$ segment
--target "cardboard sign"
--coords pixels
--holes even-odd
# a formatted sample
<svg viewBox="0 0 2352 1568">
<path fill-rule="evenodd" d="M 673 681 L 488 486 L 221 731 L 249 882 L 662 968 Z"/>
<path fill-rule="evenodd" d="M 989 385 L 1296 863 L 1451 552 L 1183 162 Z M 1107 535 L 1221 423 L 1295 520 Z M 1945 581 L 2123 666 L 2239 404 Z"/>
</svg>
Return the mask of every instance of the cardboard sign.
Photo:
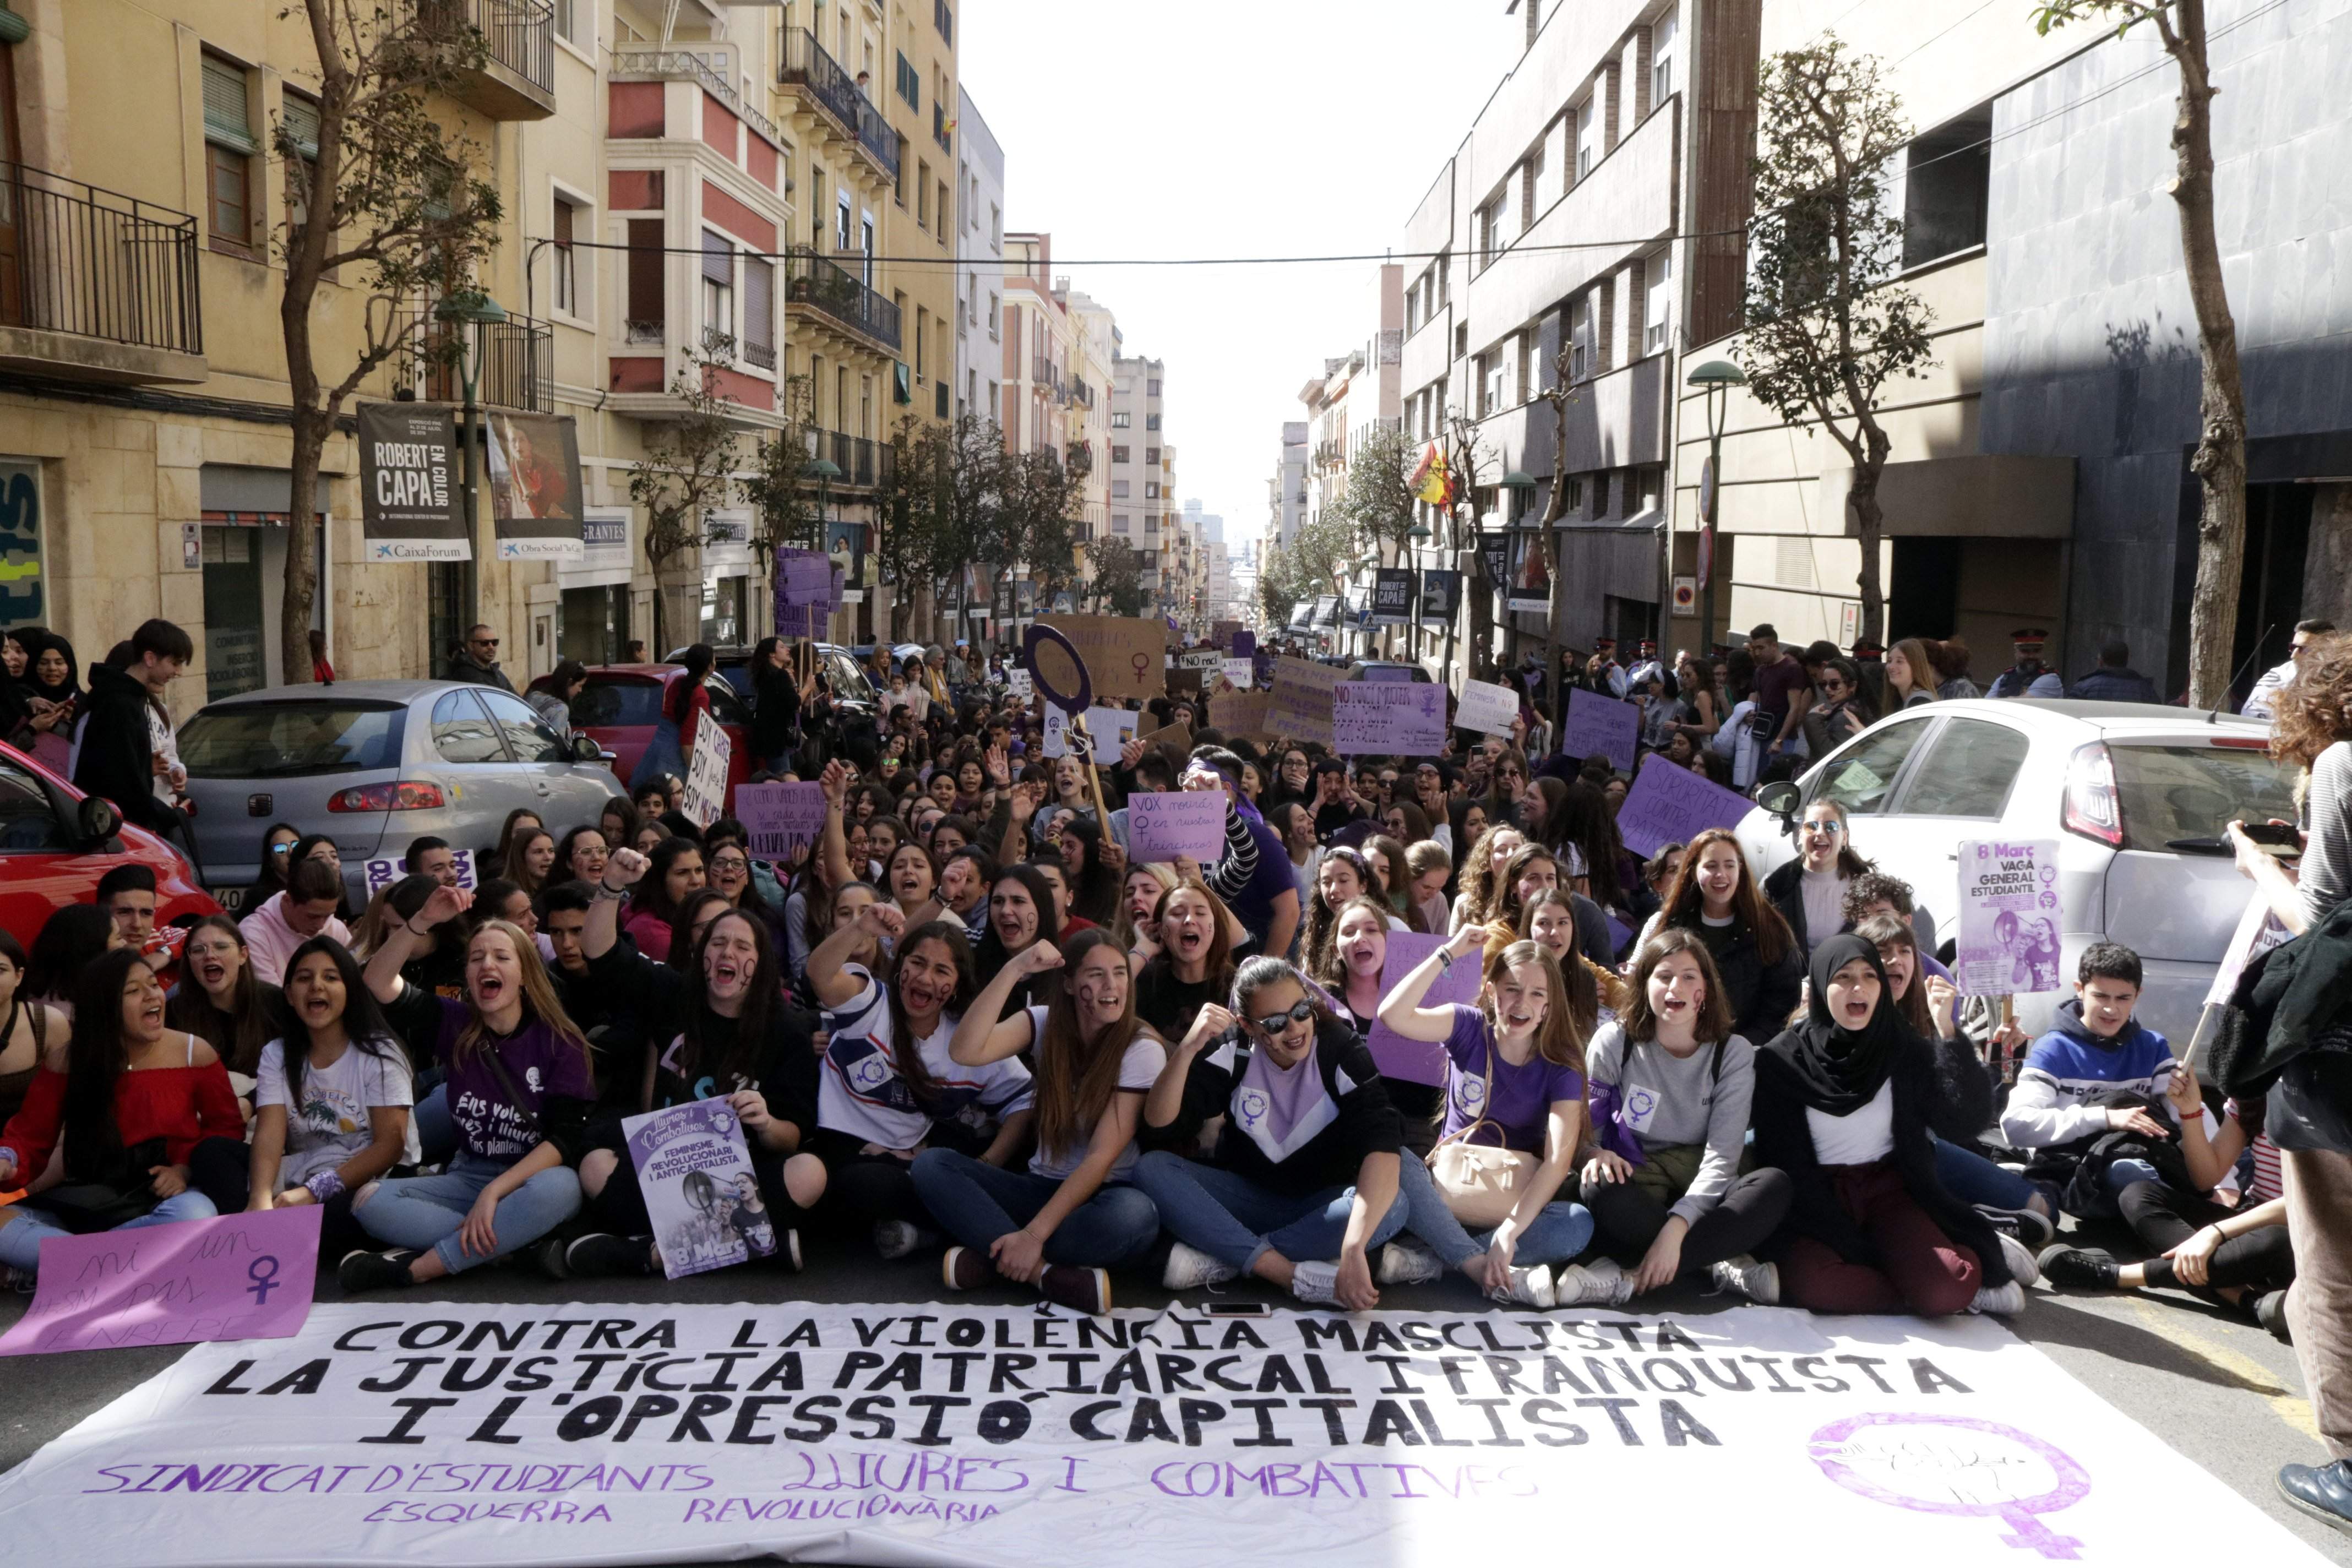
<svg viewBox="0 0 2352 1568">
<path fill-rule="evenodd" d="M 1254 682 L 1254 660 L 1248 658 L 1228 658 L 1223 662 L 1223 677 L 1233 688 L 1245 689 L 1251 688 Z"/>
<path fill-rule="evenodd" d="M 2028 994 L 2057 991 L 2062 985 L 2061 933 L 2063 927 L 2059 885 L 2058 844 L 2054 839 L 1963 839 L 1958 846 L 1959 918 L 1953 973 L 1958 990 L 1968 995 Z"/>
<path fill-rule="evenodd" d="M 1033 699 L 1034 689 L 1030 672 L 1024 668 L 1016 668 L 1008 672 L 1008 688 L 1013 699 L 1025 705 Z"/>
<path fill-rule="evenodd" d="M 814 551 L 778 550 L 775 562 L 775 623 L 782 636 L 813 637 L 834 605 L 835 582 L 831 563 L 824 554 Z"/>
<path fill-rule="evenodd" d="M 1455 719 L 1455 728 L 1508 738 L 1520 710 L 1518 698 L 1509 686 L 1465 679 L 1461 691 Z"/>
<path fill-rule="evenodd" d="M 1150 731 L 1139 734 L 1136 738 L 1149 746 L 1157 745 L 1174 752 L 1180 760 L 1188 757 L 1192 746 L 1192 731 L 1181 722 Z"/>
<path fill-rule="evenodd" d="M 1332 719 L 1333 693 L 1344 679 L 1342 669 L 1286 656 L 1276 658 L 1271 690 L 1272 701 L 1265 719 L 1266 727 L 1295 741 L 1314 741 L 1328 745 L 1333 742 Z"/>
<path fill-rule="evenodd" d="M 1376 1020 L 1367 1038 L 1368 1048 L 1383 1075 L 1425 1085 L 1441 1085 L 1445 1081 L 1449 1059 L 1443 1045 L 1410 1040 Z M 1446 936 L 1391 931 L 1386 939 L 1386 955 L 1379 983 L 1384 999 L 1406 975 L 1446 942 Z M 1433 983 L 1420 1005 L 1434 1010 L 1451 1004 L 1475 1005 L 1480 991 L 1482 964 L 1476 953 L 1457 960 Z"/>
<path fill-rule="evenodd" d="M 1271 690 L 1229 691 L 1213 695 L 1209 700 L 1209 723 L 1230 737 L 1247 737 L 1270 741 L 1277 732 L 1272 728 L 1271 714 L 1275 695 Z"/>
<path fill-rule="evenodd" d="M 1635 768 L 1642 716 L 1640 706 L 1579 688 L 1570 689 L 1567 716 L 1561 731 L 1561 752 L 1578 761 L 1597 752 L 1607 756 L 1618 771 L 1630 773 Z"/>
<path fill-rule="evenodd" d="M 401 858 L 369 858 L 363 865 L 367 896 L 372 900 L 377 892 L 409 875 Z M 468 848 L 453 849 L 458 887 L 473 891 L 478 885 L 474 851 Z"/>
<path fill-rule="evenodd" d="M 1086 666 L 1097 697 L 1147 699 L 1163 694 L 1165 684 L 1162 661 L 1168 637 L 1163 623 L 1151 619 L 1098 616 L 1056 615 L 1039 621 L 1065 636 Z"/>
<path fill-rule="evenodd" d="M 625 1119 L 621 1123 L 653 1226 L 656 1246 L 667 1278 L 674 1279 L 774 1254 L 777 1226 L 761 1196 L 739 1116 L 726 1099 L 704 1099 Z"/>
<path fill-rule="evenodd" d="M 1135 862 L 1171 861 L 1181 855 L 1205 864 L 1223 854 L 1228 805 L 1223 791 L 1181 790 L 1171 792 L 1143 792 L 1128 796 L 1129 854 Z"/>
<path fill-rule="evenodd" d="M 1446 689 L 1433 683 L 1343 682 L 1334 689 L 1332 750 L 1339 755 L 1436 755 L 1444 749 Z"/>
<path fill-rule="evenodd" d="M 1177 668 L 1208 670 L 1219 669 L 1224 662 L 1224 656 L 1215 647 L 1187 650 L 1175 657 Z"/>
<path fill-rule="evenodd" d="M 799 847 L 814 846 L 822 835 L 827 814 L 822 785 L 814 782 L 748 784 L 738 788 L 735 798 L 736 816 L 744 823 L 750 838 L 749 851 L 756 859 L 784 860 Z"/>
<path fill-rule="evenodd" d="M 722 814 L 731 757 L 732 741 L 724 728 L 714 721 L 697 724 L 696 735 L 679 810 L 698 826 L 706 828 Z"/>
<path fill-rule="evenodd" d="M 31 1305 L 0 1342 L 0 1356 L 121 1347 L 290 1337 L 299 1332 L 312 1305 L 323 1211 L 317 1204 L 81 1236 L 54 1236 L 41 1242 L 37 1289 Z"/>
<path fill-rule="evenodd" d="M 1753 807 L 1748 798 L 1718 786 L 1655 752 L 1645 758 L 1618 814 L 1617 824 L 1623 844 L 1632 853 L 1646 858 L 1667 842 L 1688 842 L 1696 834 L 1710 827 L 1736 828 Z"/>
</svg>

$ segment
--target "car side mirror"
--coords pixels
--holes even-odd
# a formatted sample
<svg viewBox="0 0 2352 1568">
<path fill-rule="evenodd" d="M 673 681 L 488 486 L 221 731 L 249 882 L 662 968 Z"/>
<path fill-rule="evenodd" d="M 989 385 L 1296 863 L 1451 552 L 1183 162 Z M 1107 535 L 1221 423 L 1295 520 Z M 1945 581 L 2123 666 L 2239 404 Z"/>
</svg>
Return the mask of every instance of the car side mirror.
<svg viewBox="0 0 2352 1568">
<path fill-rule="evenodd" d="M 1792 831 L 1794 818 L 1801 798 L 1801 792 L 1795 783 L 1785 779 L 1767 784 L 1758 790 L 1755 799 L 1759 806 L 1780 819 L 1783 832 Z"/>
<path fill-rule="evenodd" d="M 570 749 L 572 759 L 577 763 L 591 763 L 600 761 L 605 753 L 598 742 L 593 736 L 583 733 L 574 733 L 571 739 Z"/>
<path fill-rule="evenodd" d="M 78 807 L 77 825 L 84 846 L 93 847 L 116 837 L 121 826 L 122 817 L 111 802 L 102 797 L 92 795 L 84 797 Z"/>
</svg>

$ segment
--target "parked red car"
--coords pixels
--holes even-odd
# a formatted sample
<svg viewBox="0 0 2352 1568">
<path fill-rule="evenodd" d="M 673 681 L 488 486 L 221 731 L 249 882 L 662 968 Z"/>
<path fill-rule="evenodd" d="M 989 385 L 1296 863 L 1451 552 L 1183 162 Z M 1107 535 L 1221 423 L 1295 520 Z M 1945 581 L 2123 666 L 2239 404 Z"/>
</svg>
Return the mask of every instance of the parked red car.
<svg viewBox="0 0 2352 1568">
<path fill-rule="evenodd" d="M 614 756 L 614 771 L 625 786 L 653 738 L 671 689 L 685 673 L 677 663 L 590 666 L 584 687 L 568 706 L 573 730 L 587 733 Z M 703 681 L 711 703 L 710 711 L 732 742 L 724 811 L 732 814 L 734 788 L 747 780 L 751 770 L 749 706 L 725 678 L 714 669 Z"/>
<path fill-rule="evenodd" d="M 25 753 L 0 743 L 0 925 L 29 949 L 52 910 L 70 903 L 92 901 L 99 880 L 112 868 L 131 860 L 151 867 L 157 879 L 157 925 L 188 924 L 222 908 L 201 886 L 191 865 L 176 848 L 147 830 L 123 823 L 110 803 L 89 797 Z"/>
</svg>

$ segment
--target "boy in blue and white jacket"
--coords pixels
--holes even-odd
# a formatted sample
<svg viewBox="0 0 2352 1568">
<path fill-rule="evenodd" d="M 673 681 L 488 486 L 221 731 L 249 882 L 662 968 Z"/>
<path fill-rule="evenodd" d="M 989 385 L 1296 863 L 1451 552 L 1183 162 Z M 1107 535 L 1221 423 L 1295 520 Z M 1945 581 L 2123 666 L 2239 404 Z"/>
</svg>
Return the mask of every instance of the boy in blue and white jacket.
<svg viewBox="0 0 2352 1568">
<path fill-rule="evenodd" d="M 2079 963 L 2075 999 L 2061 1005 L 2055 1028 L 2033 1042 L 2001 1116 L 2001 1131 L 2009 1144 L 2021 1151 L 2046 1149 L 2091 1140 L 2110 1131 L 2129 1130 L 2149 1138 L 2175 1139 L 2179 1132 L 2165 1097 L 2173 1073 L 2181 1069 L 2166 1039 L 2131 1018 L 2144 980 L 2141 959 L 2121 944 L 2104 942 L 2089 947 Z M 2109 1199 L 2133 1181 L 2156 1179 L 2157 1171 L 2144 1160 L 2114 1161 L 2105 1175 Z M 2150 1109 L 2108 1104 L 2119 1091 L 2140 1095 Z"/>
</svg>

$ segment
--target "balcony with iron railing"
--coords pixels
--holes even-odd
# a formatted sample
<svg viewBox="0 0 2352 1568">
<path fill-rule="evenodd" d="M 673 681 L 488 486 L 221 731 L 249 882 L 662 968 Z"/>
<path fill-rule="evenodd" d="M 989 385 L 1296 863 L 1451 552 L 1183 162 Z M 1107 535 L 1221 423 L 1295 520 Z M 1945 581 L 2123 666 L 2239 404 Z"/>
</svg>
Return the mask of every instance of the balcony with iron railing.
<svg viewBox="0 0 2352 1568">
<path fill-rule="evenodd" d="M 479 36 L 484 48 L 480 63 L 465 70 L 456 94 L 470 107 L 496 121 L 537 121 L 554 113 L 554 0 L 413 0 L 419 35 L 430 39 L 459 40 L 467 31 Z"/>
<path fill-rule="evenodd" d="M 793 246 L 785 252 L 785 302 L 787 310 L 813 310 L 855 333 L 880 351 L 896 355 L 901 342 L 901 317 L 898 306 L 878 295 L 850 270 L 805 246 Z"/>
<path fill-rule="evenodd" d="M 837 432 L 824 432 L 826 454 L 841 473 L 831 484 L 843 488 L 869 489 L 878 484 L 887 484 L 895 474 L 896 447 L 889 443 Z"/>
<path fill-rule="evenodd" d="M 797 94 L 828 119 L 843 138 L 856 146 L 888 181 L 897 182 L 899 167 L 897 138 L 882 114 L 859 89 L 853 76 L 828 54 L 812 33 L 801 28 L 784 29 L 778 86 Z"/>
<path fill-rule="evenodd" d="M 745 100 L 733 84 L 699 52 L 687 47 L 616 49 L 612 53 L 611 79 L 678 79 L 694 81 L 772 145 L 788 145 L 787 139 L 770 117 Z"/>
<path fill-rule="evenodd" d="M 551 323 L 525 316 L 510 315 L 501 321 L 472 323 L 473 340 L 467 348 L 476 374 L 476 398 L 481 405 L 552 413 L 553 342 Z M 435 319 L 428 308 L 408 358 L 407 380 L 426 401 L 459 402 L 463 395 L 462 368 L 457 361 L 456 333 L 461 327 Z"/>
<path fill-rule="evenodd" d="M 205 379 L 199 295 L 197 224 L 190 216 L 19 164 L 0 163 L 0 370 L 125 384 L 201 382 Z"/>
</svg>

